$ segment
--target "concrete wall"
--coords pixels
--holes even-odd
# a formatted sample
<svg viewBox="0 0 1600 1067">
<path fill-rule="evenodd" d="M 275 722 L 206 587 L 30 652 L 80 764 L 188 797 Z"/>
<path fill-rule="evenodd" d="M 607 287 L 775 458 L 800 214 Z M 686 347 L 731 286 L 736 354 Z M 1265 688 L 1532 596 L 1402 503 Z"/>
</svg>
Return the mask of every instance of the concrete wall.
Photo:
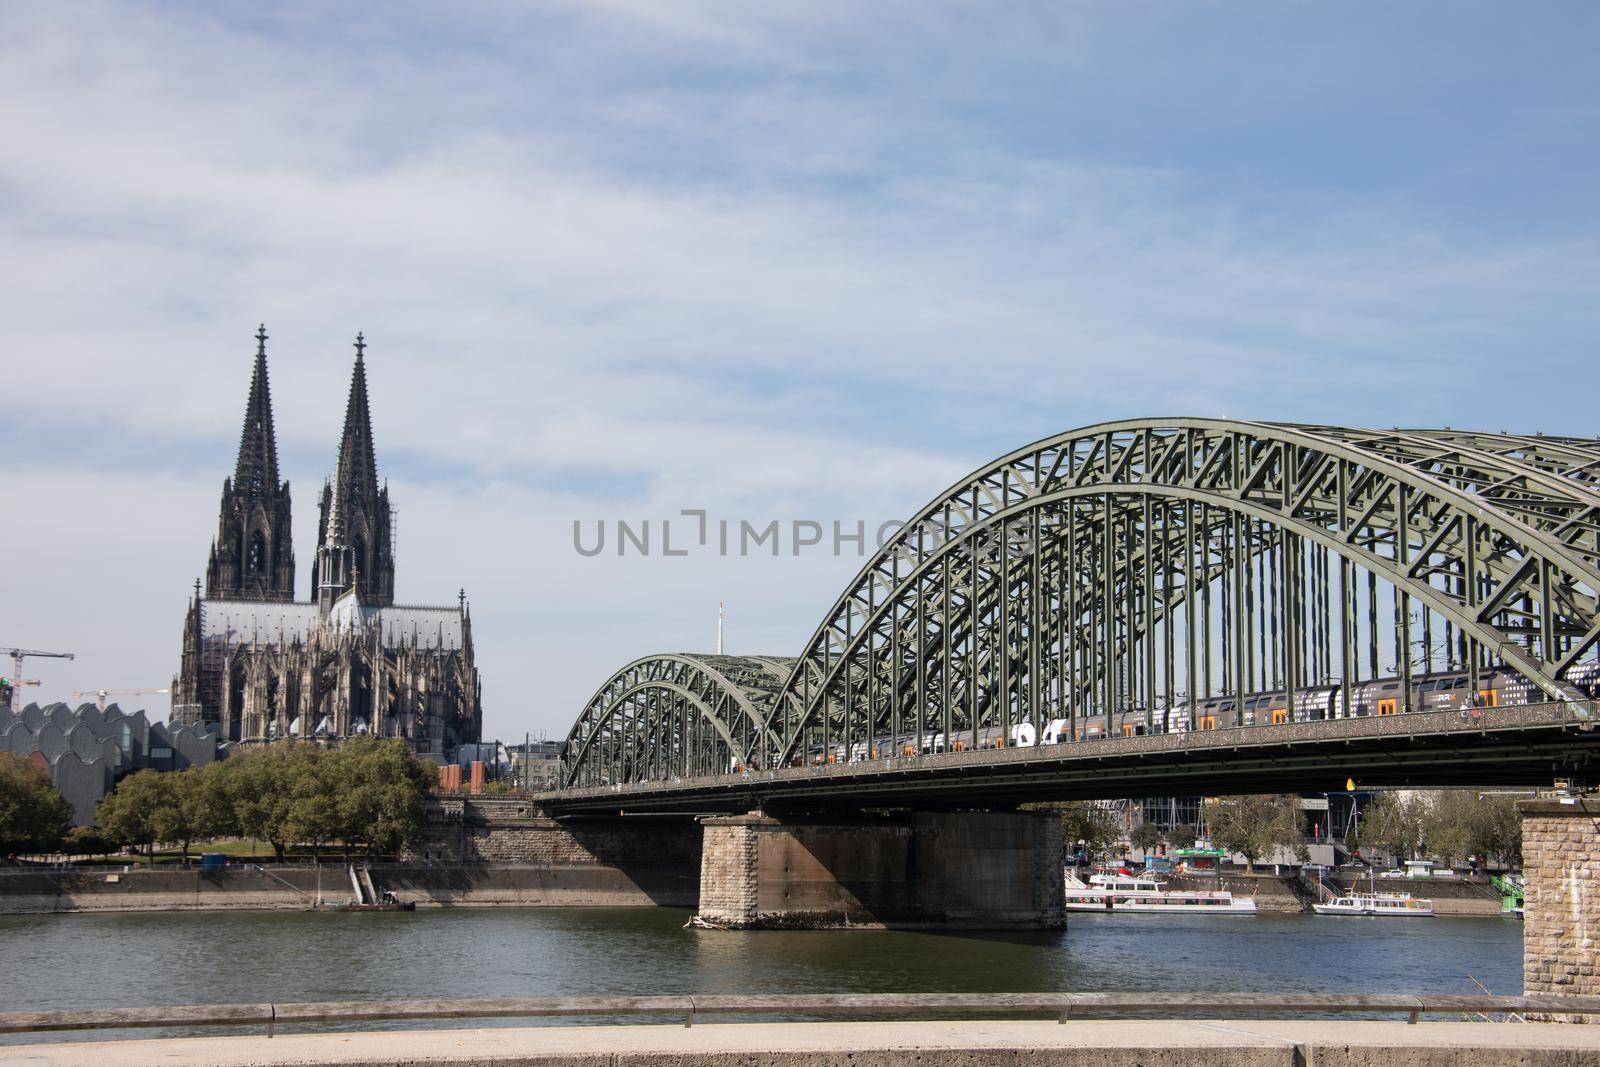
<svg viewBox="0 0 1600 1067">
<path fill-rule="evenodd" d="M 1518 805 L 1522 815 L 1524 876 L 1525 880 L 1524 994 L 1600 994 L 1600 829 L 1600 797 L 1526 801 Z"/>
<path fill-rule="evenodd" d="M 1415 1026 L 1392 1020 L 1280 1020 L 1259 1018 L 1218 1022 L 1205 1019 L 1093 1019 L 1057 1023 L 1035 1020 L 770 1023 L 604 1026 L 484 1027 L 303 1034 L 278 1029 L 275 1038 L 249 1035 L 19 1045 L 7 1047 L 8 1063 L 35 1065 L 93 1064 L 97 1067 L 275 1067 L 328 1065 L 443 1064 L 460 1067 L 981 1067 L 1457 1067 L 1579 1067 L 1600 1062 L 1600 1028 L 1429 1021 Z"/>
<path fill-rule="evenodd" d="M 271 874 L 234 866 L 218 872 L 134 869 L 128 872 L 17 871 L 0 872 L 0 914 L 71 912 L 305 909 L 316 899 L 319 881 L 323 900 L 338 901 L 354 896 L 345 867 L 334 866 L 269 868 Z M 626 868 L 594 863 L 573 865 L 505 866 L 375 866 L 372 874 L 378 889 L 424 906 L 693 906 L 698 898 L 695 872 L 678 864 L 642 865 Z"/>
<path fill-rule="evenodd" d="M 552 819 L 526 799 L 513 797 L 431 798 L 423 829 L 400 855 L 404 862 L 462 864 L 546 864 L 682 865 L 697 878 L 701 829 L 692 818 L 647 817 L 611 819 L 590 818 Z"/>
<path fill-rule="evenodd" d="M 851 926 L 948 926 L 978 928 L 1052 928 L 1064 924 L 1060 822 L 1053 814 L 919 813 L 905 818 L 857 821 L 767 817 L 761 814 L 704 820 L 699 918 L 708 924 L 733 928 L 833 928 Z"/>
</svg>

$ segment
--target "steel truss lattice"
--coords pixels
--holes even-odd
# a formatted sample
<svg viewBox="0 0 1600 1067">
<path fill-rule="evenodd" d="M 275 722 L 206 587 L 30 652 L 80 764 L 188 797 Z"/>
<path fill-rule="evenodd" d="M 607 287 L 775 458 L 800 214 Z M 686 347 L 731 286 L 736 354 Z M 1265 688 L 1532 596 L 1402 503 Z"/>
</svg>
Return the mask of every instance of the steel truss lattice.
<svg viewBox="0 0 1600 1067">
<path fill-rule="evenodd" d="M 630 663 L 595 694 L 569 737 L 563 784 L 593 785 L 837 759 L 868 759 L 945 747 L 1062 721 L 1071 737 L 1092 721 L 1106 732 L 1138 711 L 1149 730 L 1196 729 L 1196 707 L 1209 698 L 1226 698 L 1227 725 L 1244 725 L 1248 694 L 1275 691 L 1290 710 L 1306 691 L 1333 688 L 1347 709 L 1362 682 L 1391 676 L 1400 680 L 1399 710 L 1412 709 L 1414 679 L 1444 670 L 1466 672 L 1474 689 L 1482 672 L 1510 668 L 1539 693 L 1593 715 L 1593 701 L 1570 677 L 1600 642 L 1600 441 L 1440 430 L 1371 430 L 1203 419 L 1108 422 L 1041 441 L 995 461 L 946 491 L 915 516 L 859 572 L 795 660 L 663 656 Z"/>
</svg>

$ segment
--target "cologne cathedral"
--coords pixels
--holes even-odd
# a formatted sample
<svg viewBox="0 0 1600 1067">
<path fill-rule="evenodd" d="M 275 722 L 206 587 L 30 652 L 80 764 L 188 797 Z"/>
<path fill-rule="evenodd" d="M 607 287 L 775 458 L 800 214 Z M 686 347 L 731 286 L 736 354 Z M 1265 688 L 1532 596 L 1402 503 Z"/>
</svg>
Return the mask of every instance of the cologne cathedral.
<svg viewBox="0 0 1600 1067">
<path fill-rule="evenodd" d="M 223 486 L 218 530 L 208 559 L 203 593 L 198 579 L 185 622 L 180 669 L 172 685 L 175 720 L 213 724 L 228 747 L 291 737 L 328 742 L 363 735 L 404 738 L 418 755 L 444 761 L 453 758 L 457 746 L 481 739 L 481 694 L 465 594 L 451 607 L 394 604 L 393 520 L 387 486 L 378 481 L 364 363 L 364 343 L 359 334 L 337 464 L 321 492 L 318 539 L 307 600 L 295 600 L 290 486 L 280 481 L 265 350 L 266 332 L 260 330 L 235 473 Z"/>
</svg>

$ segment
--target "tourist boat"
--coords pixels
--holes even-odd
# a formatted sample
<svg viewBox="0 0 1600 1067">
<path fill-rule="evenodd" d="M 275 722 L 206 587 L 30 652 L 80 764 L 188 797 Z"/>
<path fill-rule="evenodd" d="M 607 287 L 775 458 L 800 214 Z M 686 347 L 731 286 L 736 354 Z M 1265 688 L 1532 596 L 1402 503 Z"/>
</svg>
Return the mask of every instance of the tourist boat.
<svg viewBox="0 0 1600 1067">
<path fill-rule="evenodd" d="M 1409 893 L 1380 893 L 1376 891 L 1376 874 L 1369 871 L 1369 891 L 1365 893 L 1358 892 L 1359 883 L 1343 896 L 1331 896 L 1327 902 L 1313 904 L 1313 910 L 1319 914 L 1330 915 L 1392 917 L 1433 917 L 1434 911 L 1432 899 L 1412 898 Z"/>
<path fill-rule="evenodd" d="M 1336 897 L 1327 902 L 1313 904 L 1315 913 L 1326 915 L 1429 917 L 1435 915 L 1432 900 L 1412 897 L 1408 894 L 1374 893 L 1353 893 Z"/>
<path fill-rule="evenodd" d="M 1228 891 L 1192 891 L 1172 890 L 1156 879 L 1116 874 L 1094 874 L 1087 884 L 1070 872 L 1065 875 L 1065 908 L 1071 911 L 1155 912 L 1195 914 L 1256 914 L 1257 908 L 1254 898 L 1236 898 Z"/>
</svg>

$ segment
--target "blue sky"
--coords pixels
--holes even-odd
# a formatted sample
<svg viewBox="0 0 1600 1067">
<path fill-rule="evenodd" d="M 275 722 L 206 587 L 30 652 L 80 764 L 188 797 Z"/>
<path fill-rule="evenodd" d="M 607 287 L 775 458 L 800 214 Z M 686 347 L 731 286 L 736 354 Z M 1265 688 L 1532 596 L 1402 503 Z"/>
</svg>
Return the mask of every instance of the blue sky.
<svg viewBox="0 0 1600 1067">
<path fill-rule="evenodd" d="M 1600 167 L 1600 16 L 1592 5 L 1009 4 L 609 3 L 531 5 L 7 5 L 0 18 L 0 360 L 10 416 L 0 430 L 9 505 L 0 532 L 0 641 L 76 650 L 73 665 L 38 664 L 47 700 L 76 689 L 165 685 L 175 668 L 185 594 L 206 560 L 221 481 L 231 471 L 257 322 L 267 322 L 282 464 L 294 487 L 300 586 L 309 582 L 317 489 L 333 462 L 355 331 L 367 332 L 379 462 L 399 510 L 399 598 L 446 603 L 464 585 L 474 604 L 490 734 L 561 733 L 612 668 L 647 652 L 709 647 L 718 599 L 728 600 L 730 651 L 792 654 L 862 560 L 814 553 L 771 559 L 578 557 L 572 521 L 663 519 L 691 507 L 732 519 L 880 521 L 909 513 L 968 470 L 1029 440 L 1109 418 L 1167 414 L 1594 434 Z"/>
</svg>

